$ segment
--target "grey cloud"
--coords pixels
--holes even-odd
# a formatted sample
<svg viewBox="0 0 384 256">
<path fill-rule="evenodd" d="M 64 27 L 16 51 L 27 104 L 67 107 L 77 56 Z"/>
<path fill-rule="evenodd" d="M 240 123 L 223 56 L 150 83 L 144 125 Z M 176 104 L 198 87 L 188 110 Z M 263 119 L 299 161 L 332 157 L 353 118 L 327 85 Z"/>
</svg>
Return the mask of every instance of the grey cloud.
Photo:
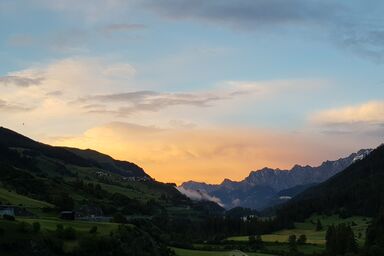
<svg viewBox="0 0 384 256">
<path fill-rule="evenodd" d="M 363 57 L 368 58 L 378 63 L 382 63 L 384 60 L 384 23 L 382 28 L 376 28 L 376 29 L 364 27 L 365 28 L 357 28 L 353 27 L 351 28 L 345 27 L 337 31 L 338 35 L 334 37 L 341 47 L 354 52 Z"/>
<path fill-rule="evenodd" d="M 0 99 L 0 111 L 20 112 L 32 110 L 34 108 L 28 107 L 27 107 L 15 104 L 11 104 L 4 100 Z"/>
<path fill-rule="evenodd" d="M 289 28 L 294 29 L 306 28 L 313 34 L 326 34 L 335 44 L 356 54 L 378 62 L 384 62 L 384 21 L 381 16 L 384 9 L 384 2 L 376 0 L 363 1 L 359 0 L 344 1 L 316 0 L 241 0 L 237 1 L 227 0 L 208 1 L 204 0 L 144 0 L 146 7 L 162 16 L 173 19 L 190 19 L 252 31 L 258 31 L 262 28 L 273 29 Z"/>
<path fill-rule="evenodd" d="M 55 90 L 57 91 L 52 91 L 45 94 L 48 96 L 62 96 L 63 94 L 63 92 L 59 90 Z"/>
<path fill-rule="evenodd" d="M 108 32 L 119 32 L 139 30 L 145 29 L 147 27 L 143 24 L 133 24 L 125 23 L 121 23 L 119 24 L 112 24 L 108 25 L 103 28 L 103 31 Z"/>
<path fill-rule="evenodd" d="M 347 135 L 353 135 L 358 137 L 367 136 L 375 137 L 381 139 L 384 134 L 384 122 L 376 122 L 372 123 L 362 122 L 355 122 L 353 123 L 341 123 L 337 124 L 331 123 L 325 124 L 320 127 L 323 134 L 332 135 L 340 135 L 338 136 Z"/>
<path fill-rule="evenodd" d="M 164 16 L 177 19 L 192 18 L 196 18 L 219 23 L 226 23 L 238 27 L 246 27 L 250 28 L 263 25 L 285 25 L 291 23 L 297 24 L 311 22 L 327 21 L 331 17 L 337 15 L 342 9 L 335 1 L 293 0 L 289 1 L 283 0 L 245 0 L 233 1 L 229 0 L 215 1 L 197 0 L 193 1 L 183 0 L 145 0 L 146 6 Z"/>
<path fill-rule="evenodd" d="M 22 87 L 26 87 L 34 85 L 40 85 L 43 80 L 43 78 L 31 78 L 19 76 L 15 76 L 11 75 L 10 76 L 6 76 L 0 77 L 0 84 L 10 85 L 14 85 Z"/>
<path fill-rule="evenodd" d="M 133 92 L 102 95 L 91 96 L 79 99 L 78 102 L 95 102 L 99 103 L 101 102 L 123 104 L 123 106 L 113 110 L 108 109 L 102 106 L 98 105 L 92 107 L 92 104 L 88 104 L 87 108 L 91 110 L 88 111 L 95 113 L 114 113 L 120 115 L 128 115 L 137 112 L 155 112 L 171 106 L 179 106 L 184 105 L 184 106 L 207 107 L 212 103 L 221 100 L 227 99 L 230 97 L 226 95 L 205 94 L 181 93 L 163 93 L 152 91 L 137 91 Z"/>
</svg>

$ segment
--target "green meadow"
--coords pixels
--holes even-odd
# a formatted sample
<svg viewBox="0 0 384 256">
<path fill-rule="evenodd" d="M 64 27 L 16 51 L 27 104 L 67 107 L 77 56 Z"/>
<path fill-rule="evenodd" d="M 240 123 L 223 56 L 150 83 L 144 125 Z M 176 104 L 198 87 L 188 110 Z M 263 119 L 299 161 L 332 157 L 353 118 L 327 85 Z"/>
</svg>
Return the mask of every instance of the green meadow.
<svg viewBox="0 0 384 256">
<path fill-rule="evenodd" d="M 298 245 L 298 251 L 309 254 L 316 252 L 322 252 L 325 248 L 325 236 L 328 226 L 344 223 L 351 225 L 357 241 L 360 246 L 364 244 L 366 229 L 372 219 L 365 217 L 355 216 L 347 218 L 341 218 L 335 215 L 330 216 L 320 215 L 314 215 L 306 220 L 305 222 L 301 222 L 295 223 L 295 229 L 285 229 L 269 234 L 262 235 L 262 239 L 265 243 L 266 250 L 271 251 L 287 251 L 289 250 L 287 242 L 290 235 L 295 235 L 298 237 L 303 234 L 307 236 L 307 243 L 303 245 Z M 237 236 L 226 238 L 230 241 L 248 241 L 248 236 Z M 319 231 L 316 231 L 316 223 L 318 219 L 322 223 L 323 229 Z"/>
<path fill-rule="evenodd" d="M 196 250 L 184 249 L 176 248 L 172 248 L 175 252 L 177 256 L 275 256 L 271 254 L 257 253 L 248 253 L 237 250 L 229 251 L 210 251 Z"/>
<path fill-rule="evenodd" d="M 0 200 L 2 204 L 6 204 L 5 203 L 13 205 L 17 205 L 22 206 L 28 208 L 39 208 L 50 207 L 48 208 L 54 207 L 53 205 L 46 202 L 41 201 L 37 200 L 18 194 L 15 192 L 0 187 Z"/>
</svg>

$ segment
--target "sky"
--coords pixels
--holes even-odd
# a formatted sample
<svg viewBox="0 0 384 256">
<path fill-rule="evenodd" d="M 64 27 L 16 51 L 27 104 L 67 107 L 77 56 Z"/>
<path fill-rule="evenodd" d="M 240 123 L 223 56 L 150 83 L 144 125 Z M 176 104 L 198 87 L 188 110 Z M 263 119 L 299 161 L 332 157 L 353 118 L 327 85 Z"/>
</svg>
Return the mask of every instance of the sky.
<svg viewBox="0 0 384 256">
<path fill-rule="evenodd" d="M 376 147 L 384 141 L 384 2 L 377 0 L 289 0 L 74 0 L 0 0 L 0 125 L 14 130 L 40 141 L 55 145 L 94 149 L 119 159 L 135 162 L 156 180 L 179 183 L 190 180 L 218 183 L 224 179 L 241 180 L 251 171 L 266 167 L 288 169 L 295 165 L 317 165 L 326 160 L 335 160 L 363 148 Z"/>
</svg>

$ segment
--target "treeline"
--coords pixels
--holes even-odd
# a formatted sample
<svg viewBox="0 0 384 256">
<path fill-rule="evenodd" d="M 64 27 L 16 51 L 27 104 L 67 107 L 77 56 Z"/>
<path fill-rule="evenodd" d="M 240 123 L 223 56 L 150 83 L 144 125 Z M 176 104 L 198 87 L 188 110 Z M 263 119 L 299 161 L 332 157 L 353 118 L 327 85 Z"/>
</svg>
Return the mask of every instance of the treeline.
<svg viewBox="0 0 384 256">
<path fill-rule="evenodd" d="M 14 222 L 7 223 L 7 229 L 0 229 L 0 254 L 4 254 L 12 256 L 86 256 L 90 255 L 101 256 L 172 256 L 175 254 L 164 243 L 160 242 L 144 231 L 136 227 L 128 225 L 121 225 L 115 230 L 108 235 L 98 235 L 96 227 L 91 228 L 88 234 L 77 235 L 76 230 L 71 227 L 63 227 L 60 223 L 55 231 L 40 231 L 40 226 L 37 222 L 32 225 L 22 222 Z M 69 252 L 65 248 L 64 243 L 69 241 L 77 241 L 76 246 Z"/>
</svg>

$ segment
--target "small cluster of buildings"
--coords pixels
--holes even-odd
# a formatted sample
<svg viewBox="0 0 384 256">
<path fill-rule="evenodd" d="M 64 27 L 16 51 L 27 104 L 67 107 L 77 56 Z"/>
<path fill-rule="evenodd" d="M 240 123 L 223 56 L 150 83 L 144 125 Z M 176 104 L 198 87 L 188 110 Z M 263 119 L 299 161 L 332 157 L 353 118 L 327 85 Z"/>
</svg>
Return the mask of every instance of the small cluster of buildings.
<svg viewBox="0 0 384 256">
<path fill-rule="evenodd" d="M 134 177 L 123 177 L 122 180 L 125 181 L 148 181 L 153 180 L 149 177 L 136 177 L 132 176 Z"/>
<path fill-rule="evenodd" d="M 26 208 L 14 205 L 0 205 L 0 216 L 2 219 L 4 215 L 11 216 L 32 216 L 33 214 L 25 209 Z"/>
<path fill-rule="evenodd" d="M 0 216 L 2 219 L 4 215 L 13 216 L 15 216 L 15 210 L 13 206 L 5 205 L 0 205 Z"/>
<path fill-rule="evenodd" d="M 102 209 L 100 207 L 92 205 L 84 205 L 73 211 L 64 211 L 60 212 L 60 216 L 59 216 L 61 219 L 70 220 L 94 221 L 104 222 L 108 222 L 113 218 L 111 217 L 104 216 Z"/>
</svg>

